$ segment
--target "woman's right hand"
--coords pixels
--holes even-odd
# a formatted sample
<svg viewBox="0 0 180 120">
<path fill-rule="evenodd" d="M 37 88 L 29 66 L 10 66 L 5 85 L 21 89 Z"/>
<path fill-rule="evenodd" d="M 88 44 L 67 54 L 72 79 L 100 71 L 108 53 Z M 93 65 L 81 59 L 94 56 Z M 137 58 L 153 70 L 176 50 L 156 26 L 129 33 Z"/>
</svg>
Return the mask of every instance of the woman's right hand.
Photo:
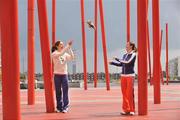
<svg viewBox="0 0 180 120">
<path fill-rule="evenodd" d="M 114 56 L 113 59 L 114 60 L 118 57 Z"/>
<path fill-rule="evenodd" d="M 73 41 L 71 39 L 68 43 L 69 46 L 72 46 Z"/>
<path fill-rule="evenodd" d="M 109 58 L 108 63 L 111 64 L 113 60 L 111 58 L 110 60 Z"/>
</svg>

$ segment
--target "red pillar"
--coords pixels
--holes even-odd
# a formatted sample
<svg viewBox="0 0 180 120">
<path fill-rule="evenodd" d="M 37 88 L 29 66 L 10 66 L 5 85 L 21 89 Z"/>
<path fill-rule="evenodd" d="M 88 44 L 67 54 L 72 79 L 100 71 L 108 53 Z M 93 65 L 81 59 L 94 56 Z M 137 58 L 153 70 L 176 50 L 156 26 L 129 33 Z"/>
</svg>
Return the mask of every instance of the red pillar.
<svg viewBox="0 0 180 120">
<path fill-rule="evenodd" d="M 168 85 L 169 78 L 169 74 L 168 63 L 168 23 L 166 23 L 166 84 Z"/>
<path fill-rule="evenodd" d="M 35 32 L 34 34 L 35 27 L 34 20 L 35 22 L 34 11 L 35 7 L 34 4 L 34 0 L 28 0 L 28 105 L 34 105 L 35 103 L 35 92 L 34 87 L 35 89 L 34 82 L 35 79 L 34 74 L 35 73 L 34 70 L 35 69 L 34 66 L 35 66 L 34 61 L 34 56 L 35 58 L 34 52 L 35 54 L 34 49 L 35 49 L 34 40 L 35 37 L 34 36 Z"/>
<path fill-rule="evenodd" d="M 0 3 L 2 6 L 1 10 L 3 11 L 1 14 L 1 28 L 2 48 L 2 106 L 2 110 L 3 120 L 21 120 L 20 109 L 20 82 L 19 77 L 20 79 L 19 60 L 19 39 L 18 20 L 18 0 L 1 0 Z"/>
<path fill-rule="evenodd" d="M 147 14 L 147 32 L 146 30 L 147 34 L 147 51 L 148 57 L 149 69 L 149 73 L 150 85 L 152 85 L 152 81 L 151 72 L 151 62 L 150 49 L 150 43 L 149 30 L 149 22 L 148 18 L 149 4 L 149 0 L 147 0 L 147 12 L 146 10 Z"/>
<path fill-rule="evenodd" d="M 46 107 L 46 111 L 50 113 L 50 112 L 54 112 L 54 98 L 52 80 L 52 68 L 50 52 L 50 47 L 48 29 L 48 23 L 46 7 L 46 1 L 44 0 L 39 0 L 37 1 L 38 5 L 38 12 L 39 20 L 40 36 L 41 47 L 42 55 L 43 72 L 44 78 L 44 83 L 45 93 Z"/>
<path fill-rule="evenodd" d="M 161 81 L 161 82 L 164 86 L 163 74 L 161 60 L 160 63 L 160 73 L 161 77 L 160 75 Z M 160 58 L 161 56 L 161 52 L 162 46 L 162 42 L 163 30 L 161 30 L 161 34 L 160 45 Z"/>
<path fill-rule="evenodd" d="M 87 70 L 86 55 L 86 39 L 85 26 L 85 22 L 84 18 L 85 20 L 84 13 L 84 0 L 81 0 L 81 17 L 82 31 L 82 41 L 83 55 L 83 65 L 84 79 L 84 89 L 87 90 Z"/>
<path fill-rule="evenodd" d="M 52 0 L 52 45 L 54 45 L 56 40 L 56 0 Z M 53 75 L 54 71 L 54 65 L 52 61 L 52 71 L 53 77 L 54 79 L 54 73 Z M 55 88 L 54 85 L 54 81 L 52 81 L 53 83 L 53 90 Z"/>
<path fill-rule="evenodd" d="M 97 54 L 98 56 L 97 52 L 97 49 L 98 45 L 97 47 L 98 42 L 97 29 L 97 22 L 98 10 L 97 12 L 98 6 L 98 0 L 95 0 L 95 7 L 94 16 L 95 20 L 94 21 L 96 29 L 94 31 L 94 86 L 96 89 L 97 85 Z"/>
<path fill-rule="evenodd" d="M 127 15 L 127 42 L 130 42 L 130 0 L 126 0 L 126 7 L 127 11 L 126 9 Z"/>
<path fill-rule="evenodd" d="M 55 44 L 56 38 L 56 0 L 52 0 L 52 45 Z"/>
<path fill-rule="evenodd" d="M 153 10 L 152 8 L 153 25 L 153 76 L 154 92 L 154 103 L 156 104 L 160 104 L 160 47 L 159 49 L 160 45 L 159 46 L 160 42 L 160 33 L 159 16 L 159 0 L 152 0 L 152 6 Z"/>
<path fill-rule="evenodd" d="M 141 115 L 147 115 L 147 83 L 147 42 L 147 23 L 147 0 L 138 0 L 137 3 L 137 11 L 138 17 L 137 15 L 138 32 L 137 30 L 138 36 L 138 114 Z M 144 59 L 145 57 L 146 59 Z"/>
<path fill-rule="evenodd" d="M 101 27 L 102 35 L 102 41 L 103 47 L 104 61 L 105 74 L 106 78 L 106 86 L 107 90 L 110 90 L 110 80 L 108 66 L 107 55 L 107 51 L 106 47 L 107 49 L 106 44 L 106 35 L 105 31 L 104 18 L 103 5 L 103 1 L 101 0 L 99 0 L 99 4 L 100 14 Z"/>
</svg>

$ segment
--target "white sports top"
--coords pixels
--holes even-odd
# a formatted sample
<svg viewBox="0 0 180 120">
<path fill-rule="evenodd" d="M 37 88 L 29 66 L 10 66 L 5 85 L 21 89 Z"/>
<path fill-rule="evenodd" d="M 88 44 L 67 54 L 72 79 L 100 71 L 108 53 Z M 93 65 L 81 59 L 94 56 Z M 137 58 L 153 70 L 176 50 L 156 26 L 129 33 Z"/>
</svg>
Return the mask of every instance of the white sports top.
<svg viewBox="0 0 180 120">
<path fill-rule="evenodd" d="M 67 62 L 73 59 L 74 59 L 74 55 L 73 52 L 69 46 L 66 46 L 61 52 L 57 51 L 57 50 L 52 53 L 52 58 L 54 66 L 54 74 L 68 74 L 67 67 Z"/>
</svg>

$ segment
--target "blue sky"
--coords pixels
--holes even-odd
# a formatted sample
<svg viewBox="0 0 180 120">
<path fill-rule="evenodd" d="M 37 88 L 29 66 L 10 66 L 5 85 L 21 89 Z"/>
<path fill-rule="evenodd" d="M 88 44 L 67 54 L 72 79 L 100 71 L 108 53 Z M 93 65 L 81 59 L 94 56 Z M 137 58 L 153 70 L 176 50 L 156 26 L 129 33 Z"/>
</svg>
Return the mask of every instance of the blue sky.
<svg viewBox="0 0 180 120">
<path fill-rule="evenodd" d="M 76 51 L 77 58 L 76 56 L 77 69 L 78 73 L 83 71 L 82 58 L 81 31 L 80 0 L 56 0 L 57 2 L 56 7 L 57 5 L 56 32 L 56 38 L 61 40 L 66 43 L 70 39 L 74 39 L 73 47 Z M 104 4 L 105 21 L 106 37 L 107 42 L 108 58 L 115 56 L 121 57 L 124 52 L 125 52 L 124 48 L 126 41 L 126 0 L 103 0 Z M 180 33 L 179 35 L 180 27 L 180 0 L 160 0 L 160 21 L 161 29 L 163 29 L 163 36 L 162 53 L 161 58 L 163 69 L 165 65 L 165 23 L 169 23 L 169 60 L 179 55 L 180 51 Z M 27 0 L 19 0 L 19 25 L 20 47 L 20 51 L 21 71 L 27 71 Z M 35 59 L 36 65 L 35 69 L 36 73 L 41 73 L 42 71 L 41 55 L 39 31 L 38 19 L 37 10 L 37 4 L 36 2 L 35 15 L 35 45 L 36 43 L 35 52 Z M 94 61 L 93 57 L 94 45 L 94 32 L 86 27 L 87 54 L 87 68 L 88 72 L 93 72 L 93 67 Z M 137 7 L 136 0 L 131 0 L 131 40 L 137 44 Z M 99 17 L 99 10 L 98 13 L 98 72 L 104 72 L 104 66 L 102 47 L 101 33 Z M 85 19 L 87 20 L 89 19 L 94 20 L 94 0 L 85 0 Z M 49 26 L 49 35 L 51 41 L 51 13 L 52 5 L 51 0 L 47 0 L 47 6 Z M 149 13 L 149 17 L 151 48 L 151 54 L 152 52 L 152 25 L 151 2 L 150 0 Z M 109 72 L 118 72 L 120 69 L 110 66 L 109 67 Z M 71 72 L 71 63 L 70 62 L 69 68 L 69 72 Z"/>
</svg>

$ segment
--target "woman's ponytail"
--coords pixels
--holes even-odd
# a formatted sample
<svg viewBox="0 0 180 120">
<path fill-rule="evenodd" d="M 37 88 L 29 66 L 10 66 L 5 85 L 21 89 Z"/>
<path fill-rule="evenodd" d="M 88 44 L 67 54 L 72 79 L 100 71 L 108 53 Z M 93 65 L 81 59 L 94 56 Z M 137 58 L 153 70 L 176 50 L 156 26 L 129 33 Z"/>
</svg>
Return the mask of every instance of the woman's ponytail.
<svg viewBox="0 0 180 120">
<path fill-rule="evenodd" d="M 59 46 L 60 42 L 61 41 L 57 41 L 52 47 L 51 51 L 52 53 L 59 48 L 56 48 Z"/>
<path fill-rule="evenodd" d="M 134 43 L 130 42 L 130 46 L 132 46 L 132 50 L 135 52 L 137 52 L 137 49 Z"/>
<path fill-rule="evenodd" d="M 56 49 L 57 51 L 57 47 L 56 46 L 52 46 L 51 52 L 53 53 Z"/>
</svg>

